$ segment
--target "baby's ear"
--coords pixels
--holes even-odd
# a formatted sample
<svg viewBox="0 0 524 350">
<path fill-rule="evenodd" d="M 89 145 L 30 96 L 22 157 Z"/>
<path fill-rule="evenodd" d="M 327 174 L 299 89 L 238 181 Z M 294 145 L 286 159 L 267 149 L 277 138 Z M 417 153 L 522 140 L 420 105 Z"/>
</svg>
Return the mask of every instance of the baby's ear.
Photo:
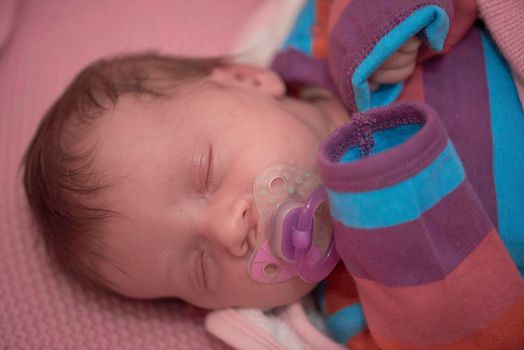
<svg viewBox="0 0 524 350">
<path fill-rule="evenodd" d="M 277 97 L 285 95 L 285 85 L 281 78 L 274 72 L 268 69 L 242 64 L 233 63 L 217 67 L 213 70 L 210 76 L 211 81 L 227 86 L 258 91 Z"/>
</svg>

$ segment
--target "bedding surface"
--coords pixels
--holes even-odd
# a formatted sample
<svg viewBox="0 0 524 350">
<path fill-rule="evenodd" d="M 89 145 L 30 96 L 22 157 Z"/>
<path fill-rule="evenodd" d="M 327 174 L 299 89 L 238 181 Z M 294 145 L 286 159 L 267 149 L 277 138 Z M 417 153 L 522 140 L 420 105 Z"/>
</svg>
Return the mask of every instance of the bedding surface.
<svg viewBox="0 0 524 350">
<path fill-rule="evenodd" d="M 261 0 L 207 0 L 150 2 L 145 0 L 127 1 L 122 0 L 66 1 L 1 0 L 0 5 L 0 151 L 0 327 L 0 349 L 226 349 L 225 345 L 205 333 L 202 325 L 204 312 L 169 301 L 147 302 L 132 301 L 117 296 L 84 290 L 49 268 L 42 245 L 31 222 L 21 183 L 20 161 L 43 113 L 78 71 L 97 57 L 139 50 L 154 50 L 166 53 L 189 55 L 216 55 L 230 53 L 249 18 L 259 7 Z"/>
</svg>

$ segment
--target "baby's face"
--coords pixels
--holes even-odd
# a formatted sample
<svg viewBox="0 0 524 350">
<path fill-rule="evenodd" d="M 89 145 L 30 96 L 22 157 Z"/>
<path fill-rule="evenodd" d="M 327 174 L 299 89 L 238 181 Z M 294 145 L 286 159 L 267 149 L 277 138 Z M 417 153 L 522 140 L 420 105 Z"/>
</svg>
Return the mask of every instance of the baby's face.
<svg viewBox="0 0 524 350">
<path fill-rule="evenodd" d="M 267 167 L 277 164 L 289 164 L 315 172 L 318 145 L 336 125 L 347 117 L 340 104 L 331 98 L 323 98 L 308 102 L 282 96 L 282 85 L 266 88 L 258 82 L 252 86 L 239 84 L 215 84 L 210 77 L 208 82 L 198 83 L 181 96 L 165 101 L 146 101 L 128 97 L 121 98 L 116 107 L 99 120 L 92 139 L 96 144 L 96 168 L 114 180 L 102 197 L 109 208 L 123 214 L 109 221 L 104 228 L 103 244 L 110 248 L 109 255 L 120 268 L 101 261 L 98 267 L 109 280 L 117 285 L 116 291 L 127 296 L 141 298 L 176 297 L 203 308 L 220 308 L 233 306 L 267 308 L 295 302 L 315 287 L 297 278 L 283 283 L 269 285 L 256 283 L 250 279 L 247 272 L 248 262 L 252 252 L 266 238 L 264 233 L 257 230 L 258 215 L 253 199 L 253 184 L 257 175 Z"/>
</svg>

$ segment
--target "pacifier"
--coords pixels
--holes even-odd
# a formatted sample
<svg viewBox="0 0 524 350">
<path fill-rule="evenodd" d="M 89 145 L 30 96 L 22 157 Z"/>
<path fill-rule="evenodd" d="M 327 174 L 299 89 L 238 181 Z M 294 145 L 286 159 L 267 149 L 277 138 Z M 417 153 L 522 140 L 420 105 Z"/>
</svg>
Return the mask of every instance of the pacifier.
<svg viewBox="0 0 524 350">
<path fill-rule="evenodd" d="M 285 281 L 298 276 L 307 282 L 315 283 L 325 278 L 334 268 L 339 260 L 339 256 L 335 249 L 332 224 L 327 203 L 327 192 L 317 176 L 310 172 L 289 165 L 275 165 L 264 170 L 256 179 L 254 185 L 254 199 L 258 212 L 258 232 L 266 237 L 263 242 L 253 253 L 249 261 L 248 270 L 249 276 L 255 281 L 261 283 L 276 283 Z"/>
</svg>

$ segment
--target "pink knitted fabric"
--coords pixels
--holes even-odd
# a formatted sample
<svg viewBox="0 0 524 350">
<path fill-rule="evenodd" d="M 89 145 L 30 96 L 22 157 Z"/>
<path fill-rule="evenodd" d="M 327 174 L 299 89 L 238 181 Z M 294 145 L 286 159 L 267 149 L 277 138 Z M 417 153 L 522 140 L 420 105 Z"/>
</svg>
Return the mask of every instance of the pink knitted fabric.
<svg viewBox="0 0 524 350">
<path fill-rule="evenodd" d="M 522 79 L 524 78 L 524 0 L 477 0 L 481 16 L 484 20 L 494 39 L 517 75 Z"/>
<path fill-rule="evenodd" d="M 0 0 L 0 137 L 0 349 L 226 349 L 225 345 L 206 334 L 202 325 L 204 313 L 171 301 L 147 302 L 132 301 L 119 297 L 82 290 L 51 270 L 46 262 L 42 245 L 36 239 L 35 229 L 31 225 L 18 171 L 22 155 L 43 113 L 77 72 L 85 65 L 97 57 L 133 50 L 157 49 L 163 52 L 198 55 L 228 53 L 245 21 L 256 8 L 260 0 L 174 0 L 168 1 L 128 0 L 51 0 L 47 1 L 27 0 Z"/>
</svg>

